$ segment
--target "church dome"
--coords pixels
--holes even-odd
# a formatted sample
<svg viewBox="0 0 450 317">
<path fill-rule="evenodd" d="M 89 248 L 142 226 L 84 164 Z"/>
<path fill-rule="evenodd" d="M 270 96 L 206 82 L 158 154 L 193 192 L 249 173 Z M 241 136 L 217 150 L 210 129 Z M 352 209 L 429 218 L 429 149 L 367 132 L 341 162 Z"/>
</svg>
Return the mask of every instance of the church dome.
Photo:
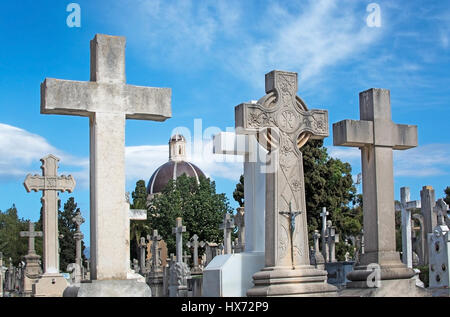
<svg viewBox="0 0 450 317">
<path fill-rule="evenodd" d="M 201 176 L 205 177 L 204 173 L 195 165 L 186 161 L 186 140 L 183 135 L 176 134 L 169 139 L 169 161 L 161 166 L 154 172 L 149 181 L 147 187 L 147 194 L 151 197 L 155 194 L 162 192 L 164 188 L 171 179 L 176 180 L 180 176 L 184 174 L 190 177 L 195 177 L 199 183 L 199 177 Z"/>
</svg>

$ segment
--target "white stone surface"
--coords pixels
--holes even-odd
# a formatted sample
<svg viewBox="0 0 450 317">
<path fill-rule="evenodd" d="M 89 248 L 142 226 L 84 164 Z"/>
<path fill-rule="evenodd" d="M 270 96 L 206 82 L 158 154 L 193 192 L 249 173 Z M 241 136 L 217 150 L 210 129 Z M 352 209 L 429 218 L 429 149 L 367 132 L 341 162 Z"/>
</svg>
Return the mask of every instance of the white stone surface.
<svg viewBox="0 0 450 317">
<path fill-rule="evenodd" d="M 51 79 L 47 78 L 41 85 L 41 113 L 86 116 L 90 121 L 90 180 L 91 202 L 90 208 L 91 242 L 91 278 L 96 280 L 126 279 L 128 270 L 129 244 L 128 217 L 125 199 L 125 119 L 134 119 L 163 121 L 171 117 L 171 89 L 140 87 L 125 85 L 125 38 L 97 34 L 91 42 L 91 82 L 81 82 Z"/>
</svg>

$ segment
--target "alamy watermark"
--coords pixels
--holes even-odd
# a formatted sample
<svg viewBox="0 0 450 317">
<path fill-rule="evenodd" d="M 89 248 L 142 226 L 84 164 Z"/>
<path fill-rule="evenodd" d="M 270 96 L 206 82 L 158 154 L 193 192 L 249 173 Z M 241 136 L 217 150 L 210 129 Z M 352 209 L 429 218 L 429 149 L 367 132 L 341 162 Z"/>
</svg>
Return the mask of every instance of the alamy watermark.
<svg viewBox="0 0 450 317">
<path fill-rule="evenodd" d="M 70 12 L 66 20 L 66 23 L 69 28 L 75 28 L 73 27 L 80 28 L 81 26 L 81 8 L 79 4 L 77 3 L 69 3 L 65 11 Z"/>
<path fill-rule="evenodd" d="M 366 279 L 367 285 L 370 288 L 377 288 L 381 287 L 381 269 L 379 264 L 375 263 L 372 263 L 367 266 L 367 270 L 371 272 Z"/>
<path fill-rule="evenodd" d="M 371 13 L 366 17 L 366 22 L 367 26 L 373 28 L 373 27 L 377 27 L 377 28 L 381 27 L 381 9 L 378 3 L 371 3 L 366 7 L 366 11 Z"/>
</svg>

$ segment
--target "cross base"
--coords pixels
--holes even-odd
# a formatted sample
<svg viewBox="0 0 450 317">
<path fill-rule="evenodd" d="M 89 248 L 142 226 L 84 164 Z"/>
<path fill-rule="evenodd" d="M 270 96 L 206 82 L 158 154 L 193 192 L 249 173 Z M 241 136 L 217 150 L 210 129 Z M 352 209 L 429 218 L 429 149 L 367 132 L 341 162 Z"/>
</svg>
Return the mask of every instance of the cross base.
<svg viewBox="0 0 450 317">
<path fill-rule="evenodd" d="M 128 280 L 96 280 L 83 282 L 77 286 L 72 286 L 66 289 L 64 293 L 64 297 L 151 297 L 151 289 L 146 283 L 133 279 Z"/>
<path fill-rule="evenodd" d="M 327 284 L 327 271 L 317 269 L 310 265 L 304 266 L 295 266 L 295 268 L 289 267 L 267 267 L 253 275 L 253 279 L 254 287 L 247 291 L 247 296 L 252 297 L 337 297 L 337 289 L 334 285 Z"/>
</svg>

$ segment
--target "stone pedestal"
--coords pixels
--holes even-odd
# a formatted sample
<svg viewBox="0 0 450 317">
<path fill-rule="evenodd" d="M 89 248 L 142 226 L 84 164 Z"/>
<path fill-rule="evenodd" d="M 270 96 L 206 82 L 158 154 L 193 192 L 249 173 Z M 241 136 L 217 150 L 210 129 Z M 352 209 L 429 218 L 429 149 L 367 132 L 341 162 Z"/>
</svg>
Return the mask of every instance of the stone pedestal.
<svg viewBox="0 0 450 317">
<path fill-rule="evenodd" d="M 351 282 L 347 284 L 347 288 L 341 291 L 339 294 L 340 297 L 431 297 L 431 292 L 416 286 L 416 278 L 411 278 L 409 279 L 404 279 L 382 280 L 380 283 L 379 287 L 367 287 L 367 282 Z"/>
<path fill-rule="evenodd" d="M 86 281 L 76 286 L 72 286 L 66 289 L 64 293 L 64 297 L 151 297 L 152 294 L 149 286 L 145 283 L 134 280 L 95 280 L 91 281 Z"/>
<path fill-rule="evenodd" d="M 164 278 L 163 271 L 157 272 L 153 272 L 151 271 L 148 276 L 147 281 L 147 283 L 150 287 L 152 295 L 152 297 L 163 297 L 167 296 L 164 292 Z"/>
<path fill-rule="evenodd" d="M 70 285 L 65 278 L 61 274 L 57 273 L 53 274 L 49 273 L 43 275 L 36 283 L 32 285 L 32 297 L 62 297 L 65 289 Z"/>
</svg>

